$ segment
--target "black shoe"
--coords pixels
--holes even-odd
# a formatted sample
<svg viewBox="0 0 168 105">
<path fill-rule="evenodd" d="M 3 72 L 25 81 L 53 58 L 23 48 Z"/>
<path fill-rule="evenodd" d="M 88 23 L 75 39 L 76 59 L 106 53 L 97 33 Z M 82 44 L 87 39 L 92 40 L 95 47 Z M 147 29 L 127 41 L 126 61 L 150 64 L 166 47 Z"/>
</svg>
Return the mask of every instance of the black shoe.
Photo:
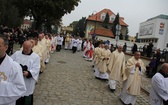
<svg viewBox="0 0 168 105">
<path fill-rule="evenodd" d="M 39 74 L 42 74 L 44 72 L 42 71 L 41 70 Z"/>
<path fill-rule="evenodd" d="M 114 93 L 115 89 L 110 89 L 112 93 L 113 91 Z"/>
<path fill-rule="evenodd" d="M 94 65 L 92 65 L 92 68 L 94 68 Z"/>
<path fill-rule="evenodd" d="M 116 89 L 111 89 L 112 92 L 116 91 L 114 90 Z"/>
<path fill-rule="evenodd" d="M 95 78 L 100 80 L 100 78 L 99 77 L 95 77 Z"/>
<path fill-rule="evenodd" d="M 109 80 L 107 79 L 100 79 L 105 82 Z"/>
</svg>

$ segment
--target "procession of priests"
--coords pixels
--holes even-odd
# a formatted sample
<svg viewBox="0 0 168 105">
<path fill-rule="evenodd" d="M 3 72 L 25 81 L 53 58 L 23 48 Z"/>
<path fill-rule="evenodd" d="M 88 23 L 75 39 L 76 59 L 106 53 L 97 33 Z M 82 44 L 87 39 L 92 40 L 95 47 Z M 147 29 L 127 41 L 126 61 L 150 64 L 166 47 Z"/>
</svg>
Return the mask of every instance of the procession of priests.
<svg viewBox="0 0 168 105">
<path fill-rule="evenodd" d="M 138 51 L 135 52 L 133 56 L 126 61 L 125 56 L 125 55 L 122 51 L 123 48 L 120 44 L 116 49 L 116 50 L 111 53 L 109 49 L 107 44 L 100 43 L 98 47 L 94 48 L 93 58 L 92 63 L 94 71 L 94 75 L 96 79 L 102 80 L 104 81 L 108 81 L 108 85 L 110 90 L 113 92 L 115 92 L 117 84 L 117 83 L 121 82 L 121 87 L 120 91 L 119 98 L 123 103 L 125 105 L 135 105 L 137 96 L 140 95 L 141 87 L 141 78 L 144 73 L 145 73 L 146 69 L 144 62 L 140 59 L 141 53 Z M 168 64 L 163 64 L 161 72 L 156 74 L 157 75 L 152 78 L 152 88 L 150 97 L 150 101 L 151 105 L 168 105 L 167 101 L 168 99 Z M 89 44 L 90 43 L 86 41 L 85 45 Z M 87 51 L 84 51 L 84 56 Z"/>
<path fill-rule="evenodd" d="M 96 79 L 100 79 L 103 80 L 108 81 L 108 85 L 110 90 L 113 92 L 116 90 L 117 82 L 122 81 L 124 80 L 126 76 L 126 72 L 125 68 L 126 68 L 125 60 L 125 56 L 123 52 L 122 51 L 122 46 L 118 46 L 118 48 L 116 48 L 116 50 L 111 53 L 110 49 L 109 51 L 109 46 L 106 44 L 100 44 L 99 46 L 95 48 L 94 52 L 93 65 L 94 68 L 93 68 L 95 72 L 94 73 Z"/>
<path fill-rule="evenodd" d="M 9 56 L 6 53 L 7 48 L 8 50 L 8 46 L 9 42 L 6 36 L 2 35 L 0 35 L 0 105 L 33 105 L 33 95 L 35 87 L 35 84 L 38 83 L 38 78 L 40 73 L 43 73 L 46 64 L 49 63 L 50 56 L 51 52 L 56 50 L 57 44 L 57 37 L 54 35 L 46 34 L 42 33 L 37 36 L 39 37 L 31 37 L 26 40 L 23 44 L 20 50 L 16 51 L 13 55 Z"/>
<path fill-rule="evenodd" d="M 82 39 L 78 37 L 69 36 L 67 35 L 66 41 L 61 34 L 57 35 L 47 34 L 41 33 L 36 37 L 29 37 L 28 39 L 24 41 L 22 46 L 21 46 L 20 50 L 17 51 L 10 56 L 7 55 L 6 52 L 7 51 L 9 42 L 7 37 L 3 35 L 0 35 L 0 105 L 33 105 L 33 95 L 35 87 L 35 84 L 38 83 L 38 79 L 39 75 L 40 74 L 44 72 L 46 67 L 46 64 L 48 64 L 50 60 L 50 54 L 56 52 L 60 52 L 63 47 L 62 48 L 63 43 L 65 47 L 65 50 L 72 50 L 72 53 L 76 53 L 76 51 L 81 51 L 82 49 Z M 94 50 L 93 44 L 89 44 L 92 46 L 87 46 L 89 51 L 87 55 L 88 59 L 92 59 L 93 54 Z M 65 43 L 62 42 L 64 41 Z M 9 66 L 4 66 L 7 65 Z"/>
<path fill-rule="evenodd" d="M 50 60 L 51 55 L 49 54 L 56 52 L 61 52 L 61 49 L 70 50 L 74 54 L 79 51 L 83 51 L 81 56 L 87 61 L 91 62 L 93 67 L 95 79 L 101 80 L 102 81 L 106 81 L 108 87 L 113 93 L 117 90 L 120 90 L 119 98 L 123 103 L 125 105 L 135 105 L 137 96 L 140 95 L 141 87 L 141 76 L 145 73 L 146 69 L 144 62 L 140 59 L 141 55 L 140 51 L 136 51 L 132 57 L 126 60 L 125 55 L 123 52 L 123 48 L 121 45 L 117 46 L 115 50 L 111 51 L 108 44 L 104 43 L 99 43 L 96 47 L 93 40 L 84 39 L 84 40 L 76 36 L 72 36 L 68 35 L 64 38 L 63 35 L 54 35 L 41 33 L 35 38 L 28 38 L 23 44 L 20 50 L 16 51 L 13 55 L 9 56 L 5 53 L 8 48 L 8 39 L 0 34 L 0 105 L 33 105 L 33 96 L 35 88 L 36 83 L 38 83 L 38 78 L 41 73 L 45 72 L 46 64 L 48 64 Z M 168 64 L 165 63 L 161 66 L 161 70 L 153 76 L 152 80 L 152 84 L 150 96 L 150 101 L 151 105 L 167 105 L 168 95 Z M 117 88 L 117 84 L 121 83 L 121 89 Z"/>
</svg>

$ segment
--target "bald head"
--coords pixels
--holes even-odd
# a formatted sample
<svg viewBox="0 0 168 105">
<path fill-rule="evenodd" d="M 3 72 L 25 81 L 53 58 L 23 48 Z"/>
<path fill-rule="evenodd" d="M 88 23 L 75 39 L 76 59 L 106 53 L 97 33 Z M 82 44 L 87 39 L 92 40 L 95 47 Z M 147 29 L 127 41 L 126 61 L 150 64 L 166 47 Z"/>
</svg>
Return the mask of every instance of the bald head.
<svg viewBox="0 0 168 105">
<path fill-rule="evenodd" d="M 168 63 L 165 63 L 161 65 L 161 71 L 166 74 L 168 74 Z"/>
<path fill-rule="evenodd" d="M 121 45 L 119 46 L 118 47 L 118 52 L 122 52 L 123 47 Z"/>
<path fill-rule="evenodd" d="M 32 46 L 32 43 L 30 41 L 26 41 L 23 43 L 23 47 L 24 45 L 27 46 Z"/>
<path fill-rule="evenodd" d="M 29 54 L 31 52 L 32 48 L 32 43 L 29 41 L 25 41 L 23 44 L 23 50 L 24 54 Z"/>
</svg>

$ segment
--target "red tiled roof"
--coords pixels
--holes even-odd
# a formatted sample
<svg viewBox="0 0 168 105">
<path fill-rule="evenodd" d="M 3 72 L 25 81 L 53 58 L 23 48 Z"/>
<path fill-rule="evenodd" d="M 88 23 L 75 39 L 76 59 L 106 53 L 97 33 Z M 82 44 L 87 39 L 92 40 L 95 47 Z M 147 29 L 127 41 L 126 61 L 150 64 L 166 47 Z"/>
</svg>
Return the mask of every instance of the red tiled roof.
<svg viewBox="0 0 168 105">
<path fill-rule="evenodd" d="M 95 30 L 95 34 L 98 35 L 108 37 L 113 37 L 114 39 L 114 36 L 111 30 L 110 29 L 100 28 L 96 28 Z M 93 35 L 94 34 L 94 30 L 90 30 L 92 31 L 88 34 L 90 35 Z"/>
<path fill-rule="evenodd" d="M 101 20 L 100 18 L 102 13 L 108 13 L 110 17 L 112 14 L 116 15 L 109 9 L 103 9 L 103 10 L 93 15 L 88 15 L 90 16 L 86 19 L 89 20 L 94 21 L 103 22 L 102 18 Z M 124 17 L 120 17 L 119 19 L 120 25 L 125 26 L 129 26 L 123 21 L 124 19 Z M 111 23 L 113 22 L 108 22 Z M 97 19 L 96 20 L 96 18 L 97 18 Z"/>
</svg>

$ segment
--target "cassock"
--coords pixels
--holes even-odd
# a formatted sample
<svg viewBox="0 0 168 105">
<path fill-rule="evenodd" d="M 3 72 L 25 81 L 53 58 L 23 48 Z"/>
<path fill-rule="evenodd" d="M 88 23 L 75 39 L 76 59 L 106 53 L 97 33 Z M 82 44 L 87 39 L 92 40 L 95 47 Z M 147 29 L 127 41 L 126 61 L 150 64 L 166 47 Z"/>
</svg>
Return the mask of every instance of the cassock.
<svg viewBox="0 0 168 105">
<path fill-rule="evenodd" d="M 77 51 L 81 51 L 82 40 L 80 39 L 79 39 L 77 47 Z"/>
<path fill-rule="evenodd" d="M 61 36 L 57 36 L 57 45 L 56 50 L 59 51 L 61 50 L 63 42 L 63 37 Z"/>
<path fill-rule="evenodd" d="M 68 49 L 69 48 L 71 51 L 73 46 L 73 41 L 74 39 L 75 38 L 71 37 L 69 43 L 68 47 L 69 45 Z"/>
<path fill-rule="evenodd" d="M 47 58 L 45 60 L 46 63 L 50 62 L 49 61 L 51 49 L 51 40 L 50 39 L 46 39 L 46 46 L 47 54 Z"/>
<path fill-rule="evenodd" d="M 22 65 L 26 65 L 27 67 L 27 71 L 30 72 L 31 76 L 29 75 L 31 77 L 24 77 L 24 79 L 27 90 L 24 94 L 21 95 L 23 96 L 28 96 L 32 94 L 33 94 L 35 88 L 35 84 L 38 78 L 40 69 L 40 58 L 36 53 L 32 52 L 28 55 L 23 54 L 23 52 L 21 51 L 17 51 L 11 56 L 13 59 L 13 60 Z"/>
<path fill-rule="evenodd" d="M 40 59 L 42 59 L 42 52 L 41 54 L 42 46 L 38 44 L 36 45 L 32 48 L 33 52 L 39 55 Z"/>
<path fill-rule="evenodd" d="M 125 75 L 126 75 L 124 79 L 122 92 L 121 93 L 119 97 L 125 104 L 130 104 L 134 105 L 136 101 L 136 96 L 139 95 L 140 95 L 141 85 L 141 77 L 146 70 L 146 68 L 142 60 L 140 59 L 136 60 L 135 57 L 130 58 L 128 61 L 127 60 Z M 135 68 L 135 64 L 139 62 L 141 67 L 142 68 L 136 67 Z"/>
<path fill-rule="evenodd" d="M 75 53 L 77 49 L 78 41 L 77 39 L 73 39 L 72 42 L 72 47 L 73 45 L 72 49 L 73 53 Z"/>
<path fill-rule="evenodd" d="M 95 66 L 95 62 L 97 58 L 97 55 L 99 47 L 96 47 L 94 50 L 93 58 L 92 63 L 93 66 Z"/>
<path fill-rule="evenodd" d="M 69 35 L 67 35 L 65 39 L 65 49 L 68 49 L 68 47 L 70 40 Z"/>
<path fill-rule="evenodd" d="M 96 47 L 94 51 L 94 64 L 96 67 L 101 58 L 101 51 L 104 49 L 100 47 Z"/>
<path fill-rule="evenodd" d="M 42 46 L 42 51 L 41 49 L 42 57 L 42 63 L 43 61 L 42 65 L 44 65 L 41 67 L 45 68 L 45 67 L 44 63 L 46 58 L 47 58 L 47 50 L 46 41 L 44 37 L 41 41 L 39 39 L 37 46 Z M 41 69 L 41 71 L 42 73 L 44 69 Z"/>
<path fill-rule="evenodd" d="M 93 44 L 91 43 L 89 44 L 88 44 L 87 48 L 85 49 L 87 49 L 85 54 L 86 60 L 91 61 L 93 60 L 94 48 Z"/>
<path fill-rule="evenodd" d="M 86 57 L 86 53 L 89 49 L 88 50 L 88 46 L 90 46 L 90 42 L 86 41 L 84 42 L 83 51 L 84 51 L 83 54 L 84 59 Z"/>
<path fill-rule="evenodd" d="M 163 100 L 168 101 L 168 77 L 164 77 L 161 73 L 156 73 L 152 78 L 152 84 L 150 94 L 150 105 L 164 105 L 163 102 Z"/>
<path fill-rule="evenodd" d="M 96 47 L 95 50 L 94 55 L 95 53 L 94 62 L 94 70 L 95 72 L 94 73 L 95 77 L 100 78 L 100 71 L 98 69 L 98 65 L 101 60 L 101 55 L 104 48 L 98 47 Z"/>
<path fill-rule="evenodd" d="M 5 55 L 4 58 L 0 59 L 0 105 L 15 105 L 16 100 L 20 98 L 22 94 L 24 94 L 26 92 L 26 88 L 21 67 L 17 62 L 13 61 L 13 59 L 7 55 Z"/>
<path fill-rule="evenodd" d="M 51 42 L 52 48 L 51 49 L 52 53 L 56 50 L 57 42 L 56 36 L 55 38 L 53 35 Z"/>
<path fill-rule="evenodd" d="M 42 61 L 45 62 L 45 60 L 47 57 L 47 52 L 46 39 L 44 38 L 40 41 L 39 39 L 37 46 L 43 46 L 42 47 L 42 52 L 41 50 L 42 56 Z M 38 45 L 38 44 L 39 44 L 40 45 Z"/>
<path fill-rule="evenodd" d="M 102 79 L 108 79 L 109 77 L 107 71 L 107 64 L 110 57 L 111 51 L 109 49 L 105 49 L 105 47 L 101 52 L 100 62 L 98 64 L 98 66 L 97 66 L 100 73 L 100 76 L 98 76 Z"/>
<path fill-rule="evenodd" d="M 116 89 L 116 82 L 121 80 L 123 79 L 121 79 L 125 72 L 125 56 L 123 52 L 118 52 L 118 49 L 116 50 L 112 53 L 111 52 L 110 58 L 108 64 L 108 69 L 110 73 L 109 76 L 109 82 L 108 82 L 110 89 Z"/>
<path fill-rule="evenodd" d="M 32 48 L 33 52 L 39 55 L 40 59 L 40 71 L 43 71 L 45 69 L 45 65 L 42 59 L 43 59 L 41 51 L 42 51 L 42 46 L 39 44 L 36 45 Z"/>
</svg>

